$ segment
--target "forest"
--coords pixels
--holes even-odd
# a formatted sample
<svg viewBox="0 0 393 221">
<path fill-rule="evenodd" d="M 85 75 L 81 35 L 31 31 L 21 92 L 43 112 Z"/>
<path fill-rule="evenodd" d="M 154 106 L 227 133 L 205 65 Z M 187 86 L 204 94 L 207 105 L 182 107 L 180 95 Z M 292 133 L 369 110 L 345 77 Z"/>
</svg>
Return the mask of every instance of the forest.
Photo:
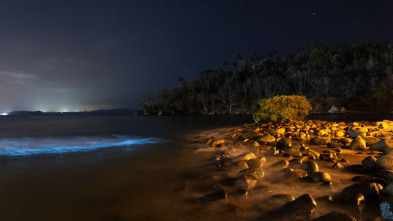
<svg viewBox="0 0 393 221">
<path fill-rule="evenodd" d="M 351 45 L 341 43 L 330 48 L 322 44 L 318 44 L 300 49 L 281 57 L 274 51 L 264 56 L 254 55 L 248 58 L 239 55 L 231 62 L 226 61 L 218 67 L 203 71 L 198 78 L 186 80 L 179 76 L 179 84 L 171 89 L 162 89 L 157 94 L 143 96 L 142 101 L 143 109 L 142 114 L 148 115 L 201 114 L 252 114 L 259 108 L 258 101 L 265 98 L 269 98 L 278 95 L 305 95 L 312 105 L 313 113 L 324 113 L 333 105 L 342 106 L 349 111 L 388 112 L 393 110 L 393 46 L 388 43 L 380 44 L 372 42 L 364 41 Z"/>
</svg>

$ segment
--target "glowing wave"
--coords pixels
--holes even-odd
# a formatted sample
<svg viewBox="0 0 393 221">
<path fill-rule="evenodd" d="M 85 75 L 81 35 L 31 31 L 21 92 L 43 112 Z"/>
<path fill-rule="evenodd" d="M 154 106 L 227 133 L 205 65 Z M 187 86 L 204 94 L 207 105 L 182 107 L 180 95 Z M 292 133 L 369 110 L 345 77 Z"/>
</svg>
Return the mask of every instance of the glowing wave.
<svg viewBox="0 0 393 221">
<path fill-rule="evenodd" d="M 18 156 L 38 154 L 49 153 L 62 153 L 93 150 L 101 148 L 129 146 L 139 144 L 151 144 L 160 142 L 161 140 L 157 138 L 139 138 L 130 136 L 118 135 L 113 135 L 109 137 L 68 137 L 62 138 L 34 137 L 12 138 L 4 138 L 0 139 L 0 156 Z"/>
</svg>

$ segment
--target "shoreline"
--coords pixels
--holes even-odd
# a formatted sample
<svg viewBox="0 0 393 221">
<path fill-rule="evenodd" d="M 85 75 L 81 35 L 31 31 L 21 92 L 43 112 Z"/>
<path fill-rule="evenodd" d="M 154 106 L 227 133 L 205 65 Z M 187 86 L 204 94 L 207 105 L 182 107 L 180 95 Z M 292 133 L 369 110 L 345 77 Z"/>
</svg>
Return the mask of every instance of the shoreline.
<svg viewBox="0 0 393 221">
<path fill-rule="evenodd" d="M 359 126 L 346 124 L 315 120 L 308 120 L 301 122 L 292 122 L 288 124 L 261 123 L 219 128 L 191 133 L 185 137 L 190 142 L 185 145 L 185 149 L 193 153 L 200 168 L 200 173 L 196 182 L 189 182 L 186 186 L 186 194 L 194 197 L 194 203 L 200 206 L 200 210 L 214 216 L 224 212 L 227 219 L 253 220 L 263 218 L 267 220 L 289 220 L 298 219 L 299 207 L 302 215 L 300 220 L 317 218 L 333 211 L 340 211 L 342 216 L 351 216 L 357 219 L 364 217 L 387 216 L 380 212 L 379 206 L 391 196 L 385 189 L 389 184 L 386 169 L 366 169 L 362 162 L 367 157 L 379 158 L 384 155 L 381 151 L 370 150 L 370 146 L 382 139 L 393 136 L 392 130 L 393 126 L 392 121 L 386 121 L 389 128 L 379 129 L 375 123 L 362 121 Z M 378 188 L 378 196 L 374 198 L 363 192 L 363 201 L 358 205 L 354 203 L 352 189 L 368 183 L 374 183 Z M 367 146 L 364 150 L 350 149 L 351 143 L 354 139 L 349 138 L 351 130 L 363 130 L 358 128 L 367 128 L 368 132 L 362 134 L 367 141 Z M 262 138 L 270 133 L 275 136 L 275 142 L 264 142 Z M 317 171 L 310 171 L 309 162 L 315 162 L 320 169 Z M 329 137 L 330 142 L 321 141 L 317 145 L 314 137 L 318 138 Z M 304 141 L 297 136 L 305 131 L 310 137 Z M 329 126 L 337 128 L 323 136 L 321 130 L 328 130 Z M 344 190 L 349 188 L 352 192 L 349 200 Z M 286 140 L 292 145 L 282 148 L 282 143 Z M 337 131 L 342 131 L 344 136 L 340 137 L 335 136 Z M 281 134 L 273 132 L 281 128 L 286 130 Z M 315 126 L 315 130 L 311 125 L 306 131 L 302 129 L 309 124 Z M 309 196 L 313 199 L 308 202 L 301 202 Z M 380 131 L 384 136 L 377 135 Z M 313 207 L 308 211 L 303 209 Z M 340 142 L 346 140 L 345 144 Z M 372 203 L 378 205 L 373 207 Z M 273 151 L 273 147 L 278 147 Z"/>
</svg>

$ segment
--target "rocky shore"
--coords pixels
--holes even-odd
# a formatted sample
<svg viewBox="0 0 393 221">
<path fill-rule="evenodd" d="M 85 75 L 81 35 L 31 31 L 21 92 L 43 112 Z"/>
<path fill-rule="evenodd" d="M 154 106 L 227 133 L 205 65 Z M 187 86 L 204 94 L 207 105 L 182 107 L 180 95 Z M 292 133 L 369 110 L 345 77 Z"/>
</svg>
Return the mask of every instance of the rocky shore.
<svg viewBox="0 0 393 221">
<path fill-rule="evenodd" d="M 286 123 L 269 123 L 246 124 L 236 128 L 224 128 L 190 135 L 191 142 L 187 145 L 187 149 L 192 151 L 200 162 L 199 176 L 193 176 L 199 182 L 188 182 L 183 189 L 190 202 L 200 205 L 200 213 L 209 215 L 220 214 L 221 218 L 232 220 L 387 220 L 393 220 L 393 121 L 369 122 L 332 122 L 309 120 L 307 121 L 293 121 Z"/>
</svg>

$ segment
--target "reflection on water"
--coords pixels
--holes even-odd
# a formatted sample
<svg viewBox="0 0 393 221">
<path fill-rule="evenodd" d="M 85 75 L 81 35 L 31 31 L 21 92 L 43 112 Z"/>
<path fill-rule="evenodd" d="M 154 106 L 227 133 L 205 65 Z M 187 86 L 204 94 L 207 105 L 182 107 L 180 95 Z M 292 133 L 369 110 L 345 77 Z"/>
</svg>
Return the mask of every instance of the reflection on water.
<svg viewBox="0 0 393 221">
<path fill-rule="evenodd" d="M 37 154 L 61 153 L 92 150 L 101 148 L 116 147 L 129 146 L 137 144 L 148 144 L 161 142 L 159 138 L 133 138 L 132 136 L 118 135 L 113 135 L 110 137 L 90 137 L 80 136 L 60 138 L 36 137 L 7 138 L 0 139 L 0 156 L 19 156 Z"/>
</svg>

